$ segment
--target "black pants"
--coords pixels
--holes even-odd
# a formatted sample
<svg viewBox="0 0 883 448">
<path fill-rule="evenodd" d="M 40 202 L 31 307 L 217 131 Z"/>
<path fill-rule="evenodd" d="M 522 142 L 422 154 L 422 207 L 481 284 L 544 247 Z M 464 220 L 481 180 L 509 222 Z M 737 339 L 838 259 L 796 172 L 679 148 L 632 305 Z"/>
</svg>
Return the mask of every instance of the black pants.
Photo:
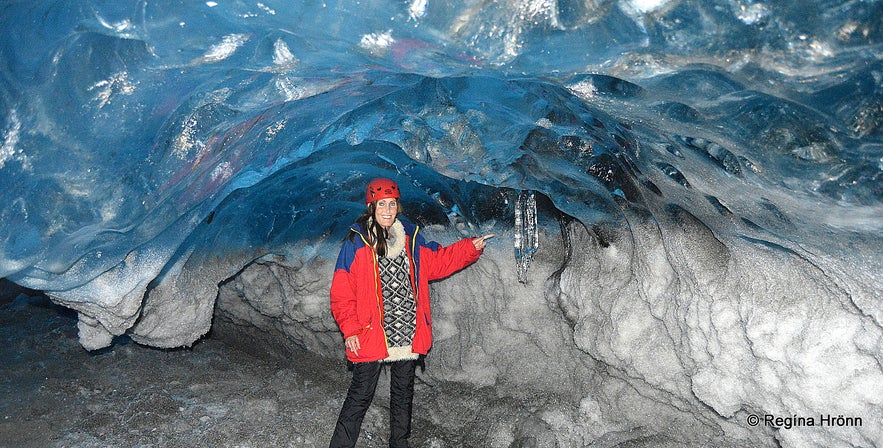
<svg viewBox="0 0 883 448">
<path fill-rule="evenodd" d="M 363 419 L 372 401 L 381 371 L 382 363 L 378 362 L 354 363 L 353 368 L 353 378 L 338 418 L 329 448 L 354 447 L 358 438 Z M 388 364 L 390 368 L 390 428 L 389 447 L 394 448 L 409 448 L 408 439 L 410 437 L 414 383 L 416 361 L 397 361 Z"/>
</svg>

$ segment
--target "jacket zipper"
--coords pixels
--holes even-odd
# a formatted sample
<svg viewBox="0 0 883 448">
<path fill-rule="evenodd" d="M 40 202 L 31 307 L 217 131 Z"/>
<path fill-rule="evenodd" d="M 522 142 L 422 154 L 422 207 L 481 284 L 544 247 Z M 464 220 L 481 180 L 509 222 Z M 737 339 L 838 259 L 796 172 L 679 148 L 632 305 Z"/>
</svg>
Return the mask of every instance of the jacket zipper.
<svg viewBox="0 0 883 448">
<path fill-rule="evenodd" d="M 411 276 L 412 287 L 414 292 L 415 307 L 416 309 L 416 303 L 418 303 L 419 292 L 418 287 L 418 274 L 417 263 L 414 256 L 414 252 L 416 248 L 416 236 L 420 229 L 419 225 L 414 227 L 415 229 L 411 243 L 411 254 L 410 258 L 411 270 L 412 275 Z M 424 320 L 426 324 L 429 324 L 426 317 L 424 311 Z"/>
</svg>

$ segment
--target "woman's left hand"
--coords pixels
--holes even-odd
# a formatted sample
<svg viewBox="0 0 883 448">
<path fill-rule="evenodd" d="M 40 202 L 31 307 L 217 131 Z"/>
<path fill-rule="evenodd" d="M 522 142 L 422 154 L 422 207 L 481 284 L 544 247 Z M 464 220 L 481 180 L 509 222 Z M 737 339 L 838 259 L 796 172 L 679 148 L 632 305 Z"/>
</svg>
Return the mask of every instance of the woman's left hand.
<svg viewBox="0 0 883 448">
<path fill-rule="evenodd" d="M 486 240 L 494 237 L 496 235 L 494 234 L 488 234 L 490 235 L 486 235 L 476 238 L 472 238 L 472 242 L 476 250 L 482 251 L 486 246 Z"/>
</svg>

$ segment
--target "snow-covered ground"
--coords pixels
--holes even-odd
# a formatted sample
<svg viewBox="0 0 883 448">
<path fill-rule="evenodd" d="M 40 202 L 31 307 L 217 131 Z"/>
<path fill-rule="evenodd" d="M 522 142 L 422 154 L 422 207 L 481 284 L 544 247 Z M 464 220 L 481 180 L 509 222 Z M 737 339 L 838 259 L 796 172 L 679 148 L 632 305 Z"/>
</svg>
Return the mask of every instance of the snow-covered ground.
<svg viewBox="0 0 883 448">
<path fill-rule="evenodd" d="M 331 361 L 270 340 L 272 336 L 217 322 L 212 334 L 188 348 L 168 350 L 151 348 L 132 343 L 128 338 L 118 338 L 113 347 L 89 353 L 77 342 L 76 314 L 40 295 L 21 294 L 16 290 L 0 301 L 0 447 L 33 448 L 58 447 L 326 447 L 350 377 L 343 361 Z M 412 444 L 419 447 L 555 446 L 553 430 L 537 411 L 563 399 L 551 394 L 502 397 L 492 388 L 478 388 L 434 381 L 418 370 Z M 359 447 L 386 447 L 388 378 L 382 376 L 375 402 L 365 419 Z M 613 446 L 626 440 L 637 439 L 631 446 L 682 446 L 638 428 L 595 446 Z"/>
</svg>

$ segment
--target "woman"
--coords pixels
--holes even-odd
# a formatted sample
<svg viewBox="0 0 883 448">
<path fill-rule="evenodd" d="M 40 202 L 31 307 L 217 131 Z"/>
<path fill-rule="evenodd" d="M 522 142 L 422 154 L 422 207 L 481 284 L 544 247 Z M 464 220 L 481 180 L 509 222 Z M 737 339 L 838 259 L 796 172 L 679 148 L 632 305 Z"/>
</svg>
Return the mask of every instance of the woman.
<svg viewBox="0 0 883 448">
<path fill-rule="evenodd" d="M 344 337 L 347 359 L 353 363 L 353 377 L 330 443 L 331 448 L 355 446 L 363 419 L 373 398 L 382 364 L 390 365 L 390 447 L 407 447 L 410 434 L 413 391 L 416 360 L 427 353 L 432 344 L 429 292 L 429 282 L 448 276 L 477 260 L 491 235 L 462 240 L 448 247 L 441 247 L 438 243 L 425 241 L 419 233 L 419 227 L 398 216 L 401 211 L 399 187 L 391 179 L 379 178 L 368 183 L 366 194 L 367 209 L 351 228 L 340 252 L 333 277 L 330 296 L 332 313 Z"/>
</svg>

